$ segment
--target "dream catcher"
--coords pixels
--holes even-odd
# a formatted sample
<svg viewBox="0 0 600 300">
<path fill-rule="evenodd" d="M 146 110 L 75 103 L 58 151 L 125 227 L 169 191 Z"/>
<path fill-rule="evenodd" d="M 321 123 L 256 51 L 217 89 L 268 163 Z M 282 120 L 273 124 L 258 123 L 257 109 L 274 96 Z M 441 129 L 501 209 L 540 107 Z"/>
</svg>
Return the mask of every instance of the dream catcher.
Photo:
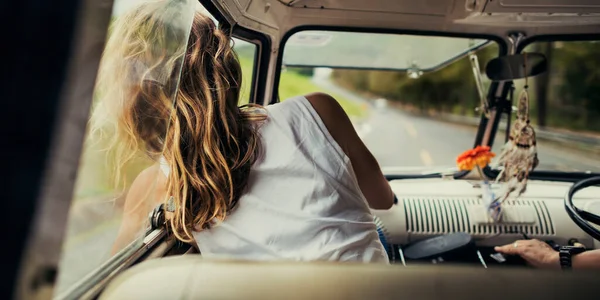
<svg viewBox="0 0 600 300">
<path fill-rule="evenodd" d="M 497 207 L 512 194 L 516 192 L 516 198 L 526 191 L 527 182 L 530 172 L 534 170 L 539 163 L 536 146 L 536 134 L 534 128 L 531 126 L 529 116 L 529 107 L 528 80 L 525 76 L 525 84 L 523 89 L 519 96 L 518 101 L 516 120 L 510 133 L 509 140 L 504 146 L 498 160 L 498 164 L 504 168 L 497 177 L 496 182 L 500 181 L 505 182 L 505 192 L 496 200 L 495 200 Z M 527 60 L 527 54 L 524 52 L 524 68 L 526 68 Z"/>
<path fill-rule="evenodd" d="M 521 196 L 526 190 L 529 175 L 539 164 L 537 153 L 536 134 L 534 128 L 530 125 L 529 110 L 528 77 L 536 75 L 546 71 L 547 67 L 546 59 L 543 55 L 535 53 L 525 54 L 508 56 L 488 62 L 486 69 L 489 79 L 503 81 L 525 78 L 525 84 L 518 98 L 516 119 L 509 133 L 509 139 L 502 149 L 497 162 L 497 167 L 503 167 L 496 179 L 496 183 L 503 182 L 504 188 L 499 197 L 496 196 L 482 169 L 488 166 L 495 155 L 487 145 L 481 145 L 463 152 L 457 159 L 457 166 L 459 170 L 468 171 L 477 170 L 481 179 L 481 202 L 490 220 L 498 223 L 502 218 L 502 203 L 512 195 Z M 528 60 L 532 63 L 528 66 Z"/>
</svg>

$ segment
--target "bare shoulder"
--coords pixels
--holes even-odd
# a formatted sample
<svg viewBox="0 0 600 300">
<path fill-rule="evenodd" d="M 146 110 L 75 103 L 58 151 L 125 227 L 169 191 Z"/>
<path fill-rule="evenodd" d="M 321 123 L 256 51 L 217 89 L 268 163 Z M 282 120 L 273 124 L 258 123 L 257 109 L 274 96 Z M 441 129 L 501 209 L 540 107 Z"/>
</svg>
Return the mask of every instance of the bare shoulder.
<svg viewBox="0 0 600 300">
<path fill-rule="evenodd" d="M 305 96 L 311 104 L 327 128 L 329 132 L 350 159 L 360 188 L 371 208 L 378 209 L 389 209 L 393 204 L 393 193 L 387 180 L 383 175 L 377 161 L 358 135 L 350 119 L 340 104 L 332 96 L 322 93 L 313 93 Z"/>
<path fill-rule="evenodd" d="M 330 95 L 325 93 L 319 92 L 315 92 L 307 94 L 304 96 L 310 101 L 320 101 L 318 100 L 325 101 L 335 101 L 335 99 Z"/>
<path fill-rule="evenodd" d="M 305 97 L 313 107 L 327 127 L 335 137 L 335 132 L 344 132 L 353 129 L 349 117 L 336 99 L 329 95 L 324 93 L 312 93 L 305 96 Z"/>
<path fill-rule="evenodd" d="M 157 175 L 163 175 L 160 173 L 161 171 L 158 163 L 147 168 L 140 172 L 132 184 L 131 188 L 138 187 L 143 187 L 153 183 L 161 177 Z"/>
<path fill-rule="evenodd" d="M 316 92 L 318 93 L 311 93 L 304 96 L 310 102 L 314 109 L 318 112 L 322 119 L 329 117 L 333 114 L 334 115 L 338 114 L 346 115 L 343 109 L 336 99 L 330 95 L 325 93 Z"/>
<path fill-rule="evenodd" d="M 359 139 L 348 116 L 336 99 L 329 95 L 324 93 L 312 93 L 305 96 L 321 119 L 329 132 L 347 155 L 352 147 Z"/>
<path fill-rule="evenodd" d="M 126 205 L 133 205 L 148 199 L 157 199 L 150 196 L 162 196 L 166 191 L 166 178 L 163 174 L 158 164 L 146 168 L 141 172 L 140 172 L 133 182 L 127 195 Z"/>
</svg>

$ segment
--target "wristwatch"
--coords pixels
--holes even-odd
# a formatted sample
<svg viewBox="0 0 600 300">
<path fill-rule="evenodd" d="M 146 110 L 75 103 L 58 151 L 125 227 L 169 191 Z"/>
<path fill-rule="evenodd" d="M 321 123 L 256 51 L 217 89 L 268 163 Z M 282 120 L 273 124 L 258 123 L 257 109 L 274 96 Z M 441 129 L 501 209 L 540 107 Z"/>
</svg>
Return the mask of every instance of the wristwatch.
<svg viewBox="0 0 600 300">
<path fill-rule="evenodd" d="M 572 265 L 572 256 L 576 255 L 585 251 L 586 251 L 586 248 L 582 246 L 561 246 L 558 251 L 559 251 L 559 259 L 560 265 L 563 270 L 571 269 Z"/>
</svg>

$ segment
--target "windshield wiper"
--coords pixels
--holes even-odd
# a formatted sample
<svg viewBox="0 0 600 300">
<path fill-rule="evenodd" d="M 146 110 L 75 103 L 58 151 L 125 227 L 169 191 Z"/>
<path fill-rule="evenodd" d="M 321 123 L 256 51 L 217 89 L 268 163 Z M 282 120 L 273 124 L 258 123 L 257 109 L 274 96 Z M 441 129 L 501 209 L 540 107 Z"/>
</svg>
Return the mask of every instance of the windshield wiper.
<svg viewBox="0 0 600 300">
<path fill-rule="evenodd" d="M 469 53 L 469 60 L 471 64 L 472 69 L 476 85 L 478 94 L 481 102 L 479 108 L 482 112 L 488 119 L 490 118 L 489 105 L 485 96 L 483 82 L 481 76 L 479 61 L 478 57 L 474 50 Z"/>
<path fill-rule="evenodd" d="M 389 180 L 404 179 L 416 179 L 439 178 L 447 178 L 458 179 L 463 177 L 470 172 L 468 171 L 460 171 L 455 166 L 451 168 L 441 168 L 434 170 L 429 170 L 425 172 L 417 173 L 406 173 L 402 174 L 386 173 L 384 172 L 385 177 Z"/>
</svg>

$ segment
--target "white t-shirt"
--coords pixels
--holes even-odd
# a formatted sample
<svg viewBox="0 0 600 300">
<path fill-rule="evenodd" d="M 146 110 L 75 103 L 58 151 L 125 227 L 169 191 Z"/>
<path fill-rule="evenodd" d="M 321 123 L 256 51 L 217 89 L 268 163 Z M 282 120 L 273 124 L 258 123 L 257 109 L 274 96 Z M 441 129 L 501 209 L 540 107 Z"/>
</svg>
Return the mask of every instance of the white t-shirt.
<svg viewBox="0 0 600 300">
<path fill-rule="evenodd" d="M 259 132 L 262 142 L 262 154 L 251 168 L 247 190 L 224 221 L 200 232 L 193 232 L 202 256 L 209 257 L 247 259 L 251 260 L 346 261 L 389 263 L 386 251 L 379 239 L 368 204 L 359 187 L 349 159 L 330 134 L 317 113 L 305 97 L 300 96 L 266 107 L 267 119 L 260 127 Z M 162 168 L 168 176 L 168 165 L 163 164 Z"/>
</svg>

